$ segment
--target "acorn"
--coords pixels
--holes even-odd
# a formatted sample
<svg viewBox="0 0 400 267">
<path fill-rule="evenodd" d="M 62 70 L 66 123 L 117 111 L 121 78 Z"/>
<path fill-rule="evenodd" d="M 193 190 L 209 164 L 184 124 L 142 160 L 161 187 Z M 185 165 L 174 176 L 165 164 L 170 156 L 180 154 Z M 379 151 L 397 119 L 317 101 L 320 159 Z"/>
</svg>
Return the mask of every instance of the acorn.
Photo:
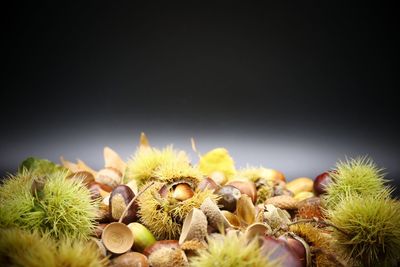
<svg viewBox="0 0 400 267">
<path fill-rule="evenodd" d="M 191 188 L 189 184 L 185 183 L 179 183 L 173 188 L 173 192 L 172 197 L 177 200 L 182 201 L 184 201 L 192 197 L 193 197 L 194 193 L 193 189 Z"/>
<path fill-rule="evenodd" d="M 121 254 L 129 251 L 134 243 L 134 237 L 132 231 L 125 224 L 117 222 L 113 222 L 106 226 L 103 231 L 102 236 L 102 241 L 107 250 L 115 254 Z"/>
<path fill-rule="evenodd" d="M 134 238 L 134 250 L 141 252 L 147 247 L 148 247 L 152 245 L 157 241 L 153 235 L 146 227 L 139 223 L 135 222 L 128 224 L 129 229 L 132 231 Z"/>
<path fill-rule="evenodd" d="M 200 241 L 204 240 L 207 234 L 207 218 L 203 212 L 200 209 L 194 208 L 186 217 L 183 223 L 181 234 L 179 240 L 179 244 L 183 244 L 186 240 L 187 241 L 195 239 Z"/>
<path fill-rule="evenodd" d="M 149 267 L 149 263 L 147 257 L 144 255 L 140 253 L 136 252 L 129 252 L 112 259 L 110 267 Z"/>
<path fill-rule="evenodd" d="M 229 185 L 230 185 L 235 187 L 239 189 L 241 193 L 241 194 L 245 194 L 249 196 L 254 204 L 256 203 L 257 199 L 257 191 L 255 183 L 251 181 L 246 181 L 234 180 L 236 181 L 231 181 L 226 184 Z"/>
<path fill-rule="evenodd" d="M 236 209 L 237 202 L 241 195 L 241 194 L 240 190 L 235 187 L 231 185 L 226 185 L 222 187 L 215 193 L 220 196 L 222 197 L 218 200 L 218 205 L 221 205 L 221 209 L 226 210 L 232 212 L 234 212 Z"/>
<path fill-rule="evenodd" d="M 125 185 L 119 185 L 113 190 L 110 196 L 109 203 L 110 210 L 109 213 L 111 220 L 115 221 L 119 220 L 128 204 L 133 199 L 135 195 L 131 189 L 131 188 Z M 137 212 L 138 206 L 136 200 L 130 207 L 125 217 L 123 218 L 122 222 L 127 224 L 136 220 L 137 216 Z"/>
</svg>

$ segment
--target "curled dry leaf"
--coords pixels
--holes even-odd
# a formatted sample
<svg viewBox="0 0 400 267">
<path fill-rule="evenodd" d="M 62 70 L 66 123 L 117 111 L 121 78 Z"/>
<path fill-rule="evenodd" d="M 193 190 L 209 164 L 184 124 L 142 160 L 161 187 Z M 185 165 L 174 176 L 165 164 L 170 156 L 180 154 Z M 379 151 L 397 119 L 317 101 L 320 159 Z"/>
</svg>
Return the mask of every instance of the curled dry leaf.
<svg viewBox="0 0 400 267">
<path fill-rule="evenodd" d="M 239 199 L 237 203 L 237 206 L 236 213 L 241 222 L 243 222 L 247 225 L 249 225 L 255 222 L 256 213 L 255 208 L 252 201 L 250 197 L 244 194 L 242 194 Z"/>
</svg>

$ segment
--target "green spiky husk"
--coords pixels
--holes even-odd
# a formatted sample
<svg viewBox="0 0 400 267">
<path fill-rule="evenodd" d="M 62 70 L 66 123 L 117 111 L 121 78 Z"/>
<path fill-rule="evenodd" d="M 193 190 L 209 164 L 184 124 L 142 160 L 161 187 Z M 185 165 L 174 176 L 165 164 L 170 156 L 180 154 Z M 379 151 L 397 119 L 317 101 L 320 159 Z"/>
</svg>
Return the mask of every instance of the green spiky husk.
<svg viewBox="0 0 400 267">
<path fill-rule="evenodd" d="M 47 234 L 43 235 L 36 231 L 30 232 L 15 228 L 9 229 L 0 229 L 0 262 L 7 266 L 21 266 L 40 267 L 44 266 L 53 267 L 63 267 L 67 266 L 82 267 L 99 267 L 103 266 L 107 263 L 107 259 L 102 259 L 96 247 L 91 243 L 68 239 L 63 239 L 56 241 Z"/>
<path fill-rule="evenodd" d="M 389 198 L 384 194 L 375 196 L 349 196 L 345 198 L 337 205 L 335 210 L 331 210 L 327 213 L 331 223 L 341 230 L 334 229 L 333 236 L 337 241 L 338 249 L 348 261 L 353 261 L 355 266 L 375 266 L 390 265 L 391 261 L 395 260 L 399 260 L 400 242 L 400 202 Z"/>
<path fill-rule="evenodd" d="M 125 172 L 124 178 L 124 182 L 126 183 L 132 180 L 135 180 L 139 186 L 142 185 L 152 179 L 155 179 L 154 173 L 159 167 L 172 162 L 177 162 L 189 164 L 189 159 L 185 152 L 183 151 L 174 150 L 172 146 L 169 146 L 161 150 L 154 148 L 145 147 L 139 148 L 137 150 L 131 159 L 127 163 L 127 168 Z"/>
<path fill-rule="evenodd" d="M 91 234 L 94 228 L 97 211 L 97 202 L 92 200 L 88 189 L 77 179 L 66 179 L 67 172 L 57 172 L 51 173 L 46 177 L 37 177 L 30 172 L 25 170 L 14 176 L 9 177 L 0 188 L 0 226 L 7 227 L 11 227 L 16 226 L 28 230 L 37 230 L 43 233 L 47 233 L 56 238 L 64 237 L 81 239 L 86 238 Z M 43 188 L 37 191 L 32 188 L 32 185 L 39 180 L 44 182 Z"/>
<path fill-rule="evenodd" d="M 190 259 L 190 266 L 195 267 L 208 267 L 212 266 L 227 267 L 234 267 L 238 266 L 247 267 L 265 267 L 280 266 L 278 262 L 270 260 L 260 252 L 260 248 L 257 239 L 253 239 L 250 243 L 247 243 L 243 236 L 239 238 L 235 232 L 230 232 L 223 236 L 219 236 L 208 239 L 208 245 L 207 249 L 200 250 L 198 251 L 199 255 L 195 256 Z"/>
<path fill-rule="evenodd" d="M 330 173 L 332 181 L 326 188 L 327 192 L 324 197 L 325 206 L 329 209 L 334 209 L 335 207 L 345 196 L 352 195 L 364 196 L 377 195 L 384 193 L 391 195 L 385 186 L 386 181 L 383 176 L 382 170 L 378 168 L 372 160 L 366 157 L 359 157 L 361 158 L 351 159 L 344 162 L 338 162 L 334 171 Z"/>
<path fill-rule="evenodd" d="M 184 219 L 189 212 L 194 208 L 199 208 L 206 198 L 210 197 L 215 200 L 217 196 L 208 190 L 202 191 L 196 191 L 192 197 L 184 201 L 177 201 L 170 197 L 162 198 L 157 191 L 165 184 L 157 181 L 153 186 L 143 193 L 139 198 L 139 212 L 141 222 L 153 233 L 157 240 L 170 239 L 179 239 L 179 237 Z"/>
<path fill-rule="evenodd" d="M 170 162 L 159 167 L 154 173 L 154 175 L 158 181 L 163 182 L 170 184 L 181 182 L 185 182 L 189 184 L 192 188 L 196 188 L 198 184 L 202 179 L 202 175 L 198 168 L 194 167 L 189 164 L 185 162 Z"/>
</svg>

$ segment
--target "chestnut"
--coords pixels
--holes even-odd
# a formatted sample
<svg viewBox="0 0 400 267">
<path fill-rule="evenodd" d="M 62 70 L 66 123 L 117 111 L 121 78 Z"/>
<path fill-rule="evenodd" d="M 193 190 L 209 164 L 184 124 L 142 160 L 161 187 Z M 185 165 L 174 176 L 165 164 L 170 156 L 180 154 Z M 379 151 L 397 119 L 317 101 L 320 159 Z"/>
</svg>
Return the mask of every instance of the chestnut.
<svg viewBox="0 0 400 267">
<path fill-rule="evenodd" d="M 241 193 L 241 194 L 245 194 L 249 196 L 254 204 L 256 203 L 257 199 L 257 191 L 255 183 L 251 181 L 243 181 L 235 180 L 237 181 L 232 181 L 227 184 L 235 187 L 239 189 Z"/>
<path fill-rule="evenodd" d="M 125 185 L 120 185 L 115 187 L 110 196 L 109 203 L 109 216 L 112 221 L 118 221 L 129 203 L 134 197 L 135 195 L 131 189 L 131 188 Z M 136 220 L 137 216 L 138 205 L 136 200 L 131 206 L 122 221 L 123 223 L 127 224 Z"/>
<path fill-rule="evenodd" d="M 316 196 L 326 193 L 326 187 L 332 180 L 332 176 L 331 178 L 330 172 L 324 172 L 320 174 L 314 179 L 313 186 L 313 190 Z"/>
<path fill-rule="evenodd" d="M 241 195 L 241 194 L 240 190 L 235 187 L 231 185 L 226 185 L 222 187 L 215 193 L 222 197 L 218 200 L 218 205 L 222 205 L 221 209 L 233 212 L 236 210 L 237 201 L 238 201 Z"/>
<path fill-rule="evenodd" d="M 259 237 L 261 249 L 261 253 L 267 256 L 271 261 L 276 260 L 280 260 L 280 266 L 289 267 L 303 267 L 302 263 L 297 255 L 285 240 L 276 238 L 269 236 L 261 236 Z"/>
<path fill-rule="evenodd" d="M 185 183 L 179 183 L 173 188 L 173 192 L 172 197 L 177 200 L 182 201 L 184 201 L 192 197 L 193 197 L 194 193 L 193 189 L 191 188 L 189 184 Z"/>
</svg>

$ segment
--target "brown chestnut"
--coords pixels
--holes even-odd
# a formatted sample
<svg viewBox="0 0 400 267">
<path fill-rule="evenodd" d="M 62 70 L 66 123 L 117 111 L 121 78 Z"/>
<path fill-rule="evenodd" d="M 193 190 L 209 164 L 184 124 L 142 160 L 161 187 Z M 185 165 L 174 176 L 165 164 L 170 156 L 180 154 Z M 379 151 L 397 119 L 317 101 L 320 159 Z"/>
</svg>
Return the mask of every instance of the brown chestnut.
<svg viewBox="0 0 400 267">
<path fill-rule="evenodd" d="M 235 180 L 237 181 L 232 181 L 227 184 L 227 185 L 231 185 L 239 189 L 242 194 L 245 194 L 249 196 L 254 204 L 256 203 L 257 199 L 257 191 L 255 183 L 251 181 L 243 181 Z"/>
<path fill-rule="evenodd" d="M 285 240 L 279 239 L 269 236 L 262 236 L 259 237 L 261 248 L 261 253 L 266 256 L 271 260 L 280 260 L 280 266 L 289 267 L 303 267 L 302 263 L 297 255 L 288 244 Z"/>
<path fill-rule="evenodd" d="M 330 173 L 331 172 L 324 172 L 320 174 L 314 179 L 313 188 L 313 190 L 316 196 L 326 193 L 326 187 L 332 180 Z"/>
<path fill-rule="evenodd" d="M 111 221 L 118 221 L 129 203 L 134 197 L 135 195 L 131 189 L 131 188 L 125 185 L 120 185 L 115 187 L 110 196 L 109 203 L 109 208 L 110 210 L 109 214 Z M 127 224 L 132 222 L 136 220 L 137 216 L 138 205 L 136 201 L 130 206 L 128 211 L 122 221 L 123 223 Z"/>
<path fill-rule="evenodd" d="M 193 197 L 194 193 L 193 189 L 191 188 L 189 184 L 185 183 L 179 183 L 173 188 L 173 192 L 172 197 L 180 201 L 184 201 Z"/>
<path fill-rule="evenodd" d="M 236 210 L 237 201 L 238 201 L 241 195 L 241 194 L 240 190 L 235 187 L 231 185 L 226 185 L 222 187 L 216 192 L 221 197 L 218 201 L 218 205 L 220 205 L 221 209 L 233 212 Z"/>
</svg>

